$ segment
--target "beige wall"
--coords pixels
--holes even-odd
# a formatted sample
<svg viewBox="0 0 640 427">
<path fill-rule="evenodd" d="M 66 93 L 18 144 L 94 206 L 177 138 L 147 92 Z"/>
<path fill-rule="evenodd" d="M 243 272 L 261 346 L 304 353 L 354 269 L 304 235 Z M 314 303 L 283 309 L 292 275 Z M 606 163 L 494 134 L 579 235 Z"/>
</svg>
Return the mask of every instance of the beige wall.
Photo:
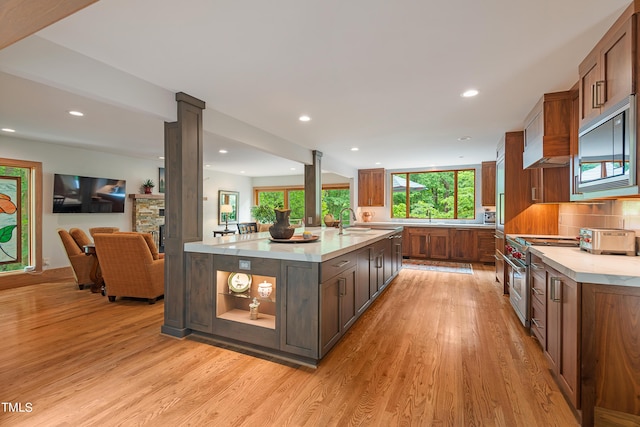
<svg viewBox="0 0 640 427">
<path fill-rule="evenodd" d="M 583 204 L 579 203 L 565 204 L 561 204 L 559 210 L 559 235 L 578 236 L 581 227 L 604 228 L 621 228 L 635 231 L 637 236 L 640 236 L 640 198 L 631 199 L 609 200 Z"/>
</svg>

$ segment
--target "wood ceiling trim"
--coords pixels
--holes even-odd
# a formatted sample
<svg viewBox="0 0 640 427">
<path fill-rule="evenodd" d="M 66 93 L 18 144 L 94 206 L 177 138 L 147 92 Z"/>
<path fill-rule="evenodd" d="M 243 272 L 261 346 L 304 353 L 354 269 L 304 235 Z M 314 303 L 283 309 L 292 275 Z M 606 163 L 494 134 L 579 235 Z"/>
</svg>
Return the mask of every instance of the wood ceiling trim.
<svg viewBox="0 0 640 427">
<path fill-rule="evenodd" d="M 98 1 L 98 0 L 7 0 L 0 3 L 0 50 L 62 19 Z"/>
</svg>

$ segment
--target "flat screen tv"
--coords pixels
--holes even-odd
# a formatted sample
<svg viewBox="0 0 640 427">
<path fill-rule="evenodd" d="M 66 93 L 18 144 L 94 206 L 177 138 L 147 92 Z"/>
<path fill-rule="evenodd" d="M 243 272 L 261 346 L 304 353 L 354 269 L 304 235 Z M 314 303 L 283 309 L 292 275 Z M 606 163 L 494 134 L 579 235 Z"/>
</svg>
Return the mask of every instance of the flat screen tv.
<svg viewBox="0 0 640 427">
<path fill-rule="evenodd" d="M 124 213 L 126 194 L 126 181 L 122 180 L 79 176 L 75 175 L 55 174 L 54 178 L 53 201 L 53 213 Z"/>
</svg>

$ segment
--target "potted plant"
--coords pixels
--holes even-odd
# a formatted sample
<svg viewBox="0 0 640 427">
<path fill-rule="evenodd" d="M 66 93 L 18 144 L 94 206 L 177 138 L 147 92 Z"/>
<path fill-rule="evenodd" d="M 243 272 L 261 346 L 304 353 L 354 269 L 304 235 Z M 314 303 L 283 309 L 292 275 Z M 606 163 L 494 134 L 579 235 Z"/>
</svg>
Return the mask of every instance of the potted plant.
<svg viewBox="0 0 640 427">
<path fill-rule="evenodd" d="M 263 224 L 274 223 L 275 221 L 275 212 L 273 207 L 266 205 L 258 205 L 251 208 L 251 214 L 254 219 L 258 222 Z"/>
<path fill-rule="evenodd" d="M 151 194 L 152 192 L 153 187 L 155 187 L 155 184 L 153 180 L 149 179 L 148 179 L 144 181 L 142 185 L 145 194 Z"/>
</svg>

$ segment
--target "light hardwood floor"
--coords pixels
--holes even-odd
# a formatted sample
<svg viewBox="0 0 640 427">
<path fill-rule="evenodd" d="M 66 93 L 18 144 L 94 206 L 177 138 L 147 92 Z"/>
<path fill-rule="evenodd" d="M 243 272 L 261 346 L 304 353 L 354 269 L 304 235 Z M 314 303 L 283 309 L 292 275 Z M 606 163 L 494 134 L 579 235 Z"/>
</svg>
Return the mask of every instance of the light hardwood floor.
<svg viewBox="0 0 640 427">
<path fill-rule="evenodd" d="M 0 405 L 0 426 L 83 426 L 142 425 L 155 426 L 204 425 L 227 426 L 397 426 L 575 426 L 579 425 L 548 371 L 543 355 L 533 338 L 526 334 L 494 280 L 491 267 L 474 264 L 474 275 L 404 270 L 315 370 L 281 364 L 188 339 L 179 340 L 160 334 L 164 304 L 129 301 L 108 302 L 105 297 L 78 289 L 71 283 L 49 283 L 0 292 L 0 400 L 31 412 L 11 412 L 7 404 Z"/>
</svg>

